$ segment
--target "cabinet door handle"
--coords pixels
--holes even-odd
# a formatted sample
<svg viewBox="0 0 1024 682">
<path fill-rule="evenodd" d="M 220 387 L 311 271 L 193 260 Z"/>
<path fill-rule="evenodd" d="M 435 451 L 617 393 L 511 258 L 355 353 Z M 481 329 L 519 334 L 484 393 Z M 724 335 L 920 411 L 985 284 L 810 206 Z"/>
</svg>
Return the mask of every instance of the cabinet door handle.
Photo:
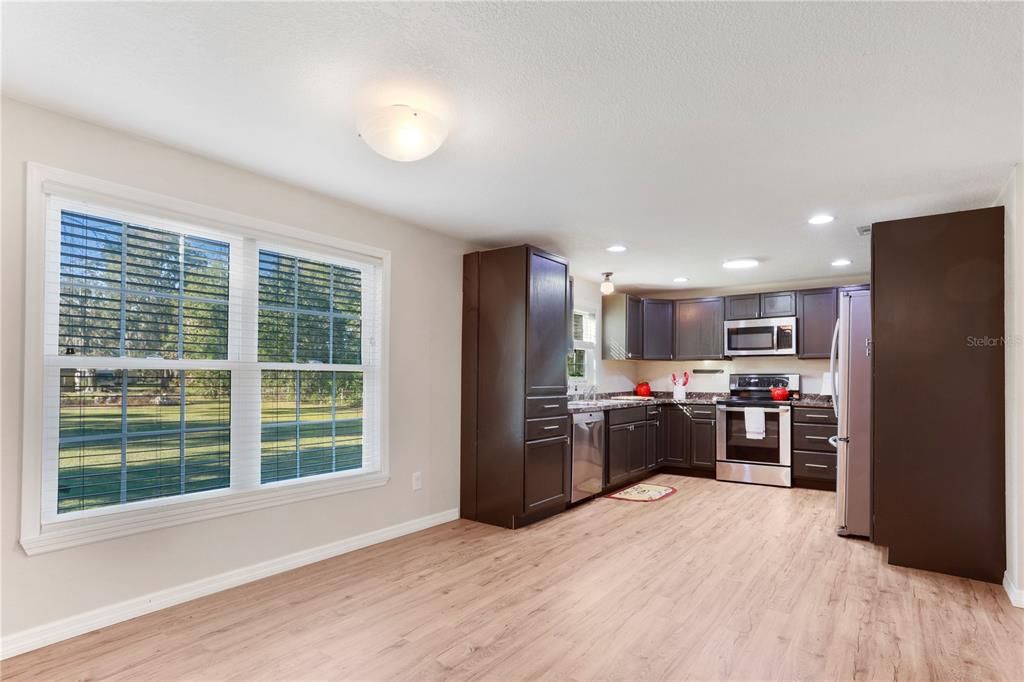
<svg viewBox="0 0 1024 682">
<path fill-rule="evenodd" d="M 549 426 L 543 427 L 543 430 L 555 430 L 560 428 L 560 426 L 556 426 Z"/>
<path fill-rule="evenodd" d="M 829 419 L 829 415 L 818 414 L 808 413 L 806 416 L 809 418 L 825 419 Z"/>
<path fill-rule="evenodd" d="M 804 438 L 815 440 L 826 440 L 826 441 L 830 438 L 826 436 L 818 436 L 808 435 Z"/>
<path fill-rule="evenodd" d="M 825 469 L 829 468 L 828 465 L 819 464 L 807 463 L 804 465 L 811 468 L 816 468 Z"/>
<path fill-rule="evenodd" d="M 552 409 L 560 407 L 560 405 L 558 404 L 546 404 L 541 406 L 543 407 L 541 408 L 548 409 Z"/>
</svg>

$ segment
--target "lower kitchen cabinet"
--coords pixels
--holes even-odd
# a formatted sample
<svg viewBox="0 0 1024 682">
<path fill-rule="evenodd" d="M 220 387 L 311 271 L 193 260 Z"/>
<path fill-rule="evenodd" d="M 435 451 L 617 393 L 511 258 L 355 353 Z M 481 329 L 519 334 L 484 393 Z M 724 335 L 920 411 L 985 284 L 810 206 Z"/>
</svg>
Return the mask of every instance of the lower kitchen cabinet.
<svg viewBox="0 0 1024 682">
<path fill-rule="evenodd" d="M 712 420 L 692 419 L 689 426 L 690 463 L 693 468 L 709 470 L 715 470 L 716 452 L 716 422 Z"/>
<path fill-rule="evenodd" d="M 678 405 L 670 405 L 665 407 L 663 411 L 665 428 L 665 449 L 663 463 L 668 466 L 679 467 L 686 467 L 690 466 L 689 455 L 689 417 L 684 408 Z"/>
<path fill-rule="evenodd" d="M 607 485 L 612 486 L 624 482 L 636 473 L 646 470 L 646 437 L 647 429 L 646 422 L 634 422 L 609 427 L 607 450 Z"/>
<path fill-rule="evenodd" d="M 569 503 L 571 479 L 571 455 L 570 440 L 567 436 L 527 442 L 525 445 L 524 490 L 525 512 L 529 513 L 551 506 L 563 506 Z"/>
<path fill-rule="evenodd" d="M 645 468 L 648 470 L 654 470 L 660 463 L 659 457 L 663 455 L 664 448 L 660 446 L 662 442 L 660 424 L 660 420 L 648 420 L 646 423 L 645 450 L 646 448 Z"/>
</svg>

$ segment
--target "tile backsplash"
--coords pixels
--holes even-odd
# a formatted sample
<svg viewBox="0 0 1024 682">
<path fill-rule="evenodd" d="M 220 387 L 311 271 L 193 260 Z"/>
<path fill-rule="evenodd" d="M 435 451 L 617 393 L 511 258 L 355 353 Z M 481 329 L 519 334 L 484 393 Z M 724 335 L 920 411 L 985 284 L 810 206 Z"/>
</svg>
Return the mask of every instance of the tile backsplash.
<svg viewBox="0 0 1024 682">
<path fill-rule="evenodd" d="M 807 393 L 820 393 L 822 388 L 822 375 L 828 372 L 829 364 L 827 359 L 805 360 L 781 357 L 740 358 L 732 361 L 650 361 L 630 362 L 602 361 L 601 389 L 608 391 L 627 390 L 633 386 L 622 387 L 630 382 L 648 381 L 654 391 L 672 391 L 671 373 L 681 375 L 683 371 L 689 371 L 691 378 L 687 390 L 698 392 L 728 392 L 729 375 L 744 373 L 773 373 L 801 375 L 801 391 Z M 694 369 L 715 369 L 722 371 L 718 374 L 694 374 Z"/>
</svg>

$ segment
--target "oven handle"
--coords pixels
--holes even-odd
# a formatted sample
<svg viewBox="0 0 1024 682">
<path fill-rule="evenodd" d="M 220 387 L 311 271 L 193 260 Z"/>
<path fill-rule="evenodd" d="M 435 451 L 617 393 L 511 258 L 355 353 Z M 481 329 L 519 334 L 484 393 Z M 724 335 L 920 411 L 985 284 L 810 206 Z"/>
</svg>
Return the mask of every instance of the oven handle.
<svg viewBox="0 0 1024 682">
<path fill-rule="evenodd" d="M 766 407 L 762 408 L 767 412 L 782 413 L 787 413 L 791 411 L 791 406 L 779 406 L 777 407 Z M 747 408 L 739 407 L 733 407 L 718 405 L 717 408 L 719 411 L 726 412 L 732 411 L 733 412 L 742 412 Z"/>
</svg>

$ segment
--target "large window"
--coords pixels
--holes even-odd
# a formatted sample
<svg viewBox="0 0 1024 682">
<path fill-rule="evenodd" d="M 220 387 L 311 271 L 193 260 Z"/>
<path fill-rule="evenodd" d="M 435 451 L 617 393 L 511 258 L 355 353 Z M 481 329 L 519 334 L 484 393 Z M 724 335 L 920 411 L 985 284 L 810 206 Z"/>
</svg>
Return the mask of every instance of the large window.
<svg viewBox="0 0 1024 682">
<path fill-rule="evenodd" d="M 383 262 L 375 255 L 299 242 L 291 237 L 181 223 L 50 196 L 47 207 L 43 414 L 40 514 L 42 524 L 193 500 L 259 492 L 310 480 L 334 480 L 382 471 L 381 367 Z"/>
</svg>

